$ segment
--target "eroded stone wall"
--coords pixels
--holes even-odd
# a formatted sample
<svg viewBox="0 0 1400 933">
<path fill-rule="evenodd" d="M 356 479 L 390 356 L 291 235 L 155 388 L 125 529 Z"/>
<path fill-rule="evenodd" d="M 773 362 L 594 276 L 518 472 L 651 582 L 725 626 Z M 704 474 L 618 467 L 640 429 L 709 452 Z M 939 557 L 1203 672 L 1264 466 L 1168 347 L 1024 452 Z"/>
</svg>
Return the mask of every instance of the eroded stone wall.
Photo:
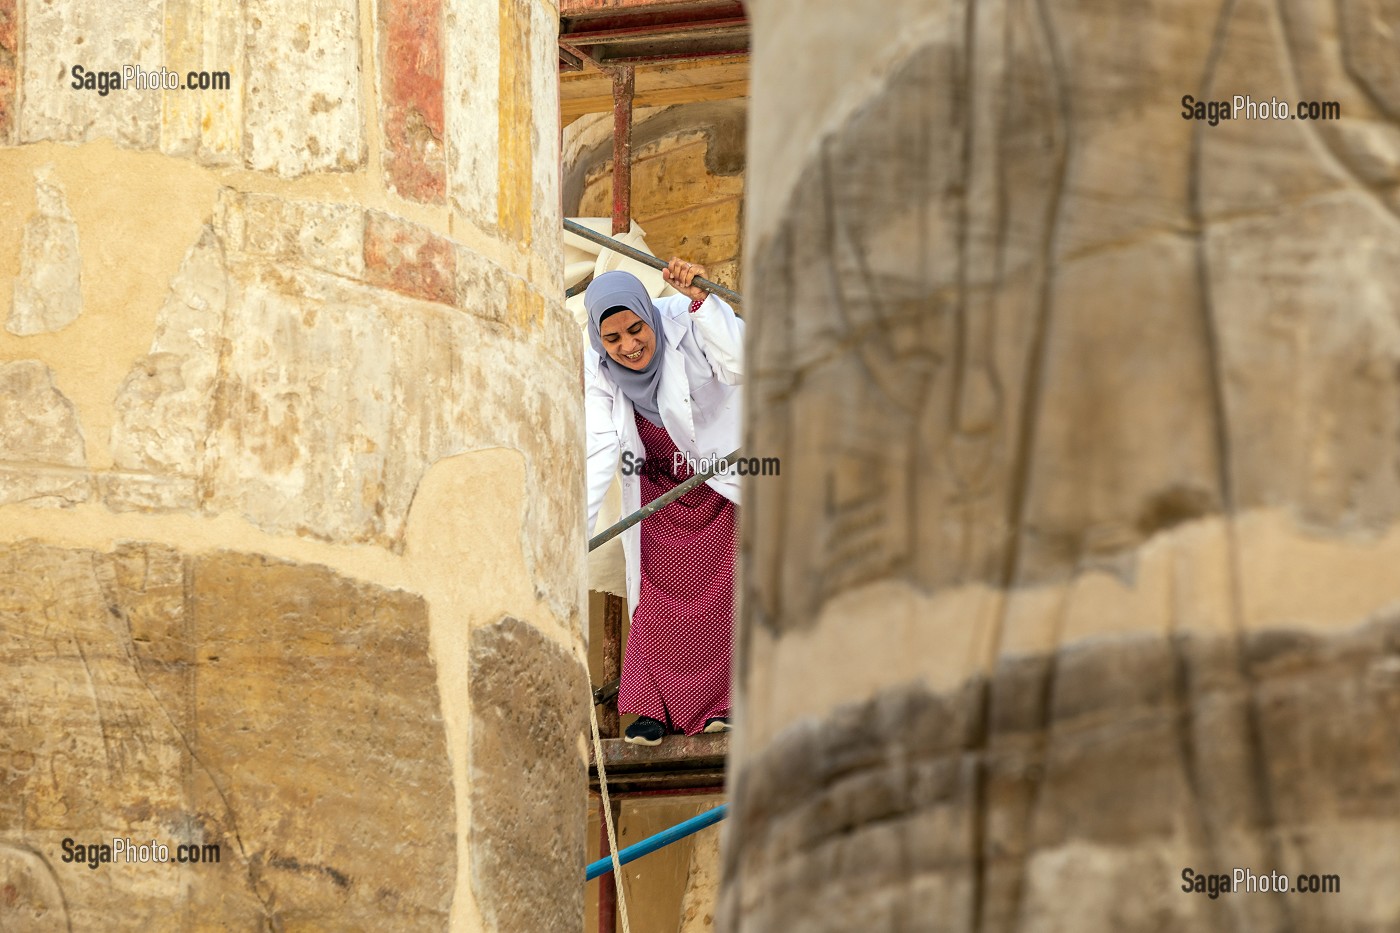
<svg viewBox="0 0 1400 933">
<path fill-rule="evenodd" d="M 257 918 L 272 923 L 335 917 L 366 926 L 446 928 L 455 874 L 455 826 L 440 815 L 452 809 L 451 775 L 422 596 L 348 579 L 325 567 L 228 552 L 190 555 L 168 545 L 123 543 L 108 553 L 26 541 L 8 546 L 0 579 L 6 623 L 3 663 L 8 685 L 0 718 L 8 749 L 0 818 L 9 854 L 33 853 L 45 862 L 44 885 L 25 887 L 5 905 L 21 922 L 65 916 L 75 929 L 240 927 Z M 81 845 L 121 838 L 143 843 L 218 845 L 218 864 L 80 864 L 63 862 L 65 837 Z M 387 783 L 415 789 L 390 806 L 379 800 Z M 172 898 L 172 885 L 190 893 Z"/>
<path fill-rule="evenodd" d="M 278 0 L 81 5 L 0 0 L 0 217 L 0 375 L 0 928 L 113 930 L 282 929 L 566 930 L 579 925 L 585 823 L 578 374 L 576 331 L 560 304 L 555 6 L 534 0 Z M 62 840 L 218 844 L 218 865 L 86 865 L 64 861 Z M 123 66 L 227 74 L 228 87 L 203 90 L 73 87 L 74 69 L 119 73 Z M 516 820 L 523 807 L 548 820 Z"/>
<path fill-rule="evenodd" d="M 746 490 L 743 615 L 722 921 L 727 930 L 1387 930 L 1400 919 L 1385 879 L 1395 872 L 1400 750 L 1397 643 L 1400 474 L 1400 291 L 1390 270 L 1400 258 L 1400 103 L 1394 82 L 1394 12 L 1383 5 L 1240 2 L 1139 5 L 896 2 L 878 5 L 761 0 L 751 5 L 755 35 L 746 237 L 752 308 L 747 448 L 782 458 L 782 481 L 754 480 Z M 1184 870 L 1337 874 L 1339 894 L 1198 896 L 1180 890 Z M 1199 122 L 1181 117 L 1183 97 L 1339 101 L 1342 119 Z"/>
</svg>

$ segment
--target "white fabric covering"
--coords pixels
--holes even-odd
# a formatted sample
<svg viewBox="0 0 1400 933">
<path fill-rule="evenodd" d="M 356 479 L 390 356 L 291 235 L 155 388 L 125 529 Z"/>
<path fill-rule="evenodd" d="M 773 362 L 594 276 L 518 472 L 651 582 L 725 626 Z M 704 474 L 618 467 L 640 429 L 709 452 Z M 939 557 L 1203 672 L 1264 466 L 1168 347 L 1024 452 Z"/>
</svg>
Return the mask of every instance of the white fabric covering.
<svg viewBox="0 0 1400 933">
<path fill-rule="evenodd" d="M 604 248 L 575 234 L 564 231 L 564 288 L 606 271 L 621 270 L 630 272 L 640 280 L 654 299 L 679 293 L 664 283 L 660 271 Z M 623 551 L 620 537 L 616 538 L 589 555 L 588 566 L 589 589 L 627 597 Z M 621 487 L 615 476 L 605 498 L 595 527 L 589 530 L 590 536 L 606 529 L 621 518 Z M 584 295 L 580 294 L 566 300 L 566 306 L 580 326 L 580 339 L 586 343 L 587 339 L 584 329 L 587 323 Z M 627 245 L 652 254 L 644 238 L 644 231 L 633 221 L 630 231 L 614 238 Z M 591 230 L 611 236 L 612 222 L 610 218 L 586 218 L 570 218 Z"/>
</svg>

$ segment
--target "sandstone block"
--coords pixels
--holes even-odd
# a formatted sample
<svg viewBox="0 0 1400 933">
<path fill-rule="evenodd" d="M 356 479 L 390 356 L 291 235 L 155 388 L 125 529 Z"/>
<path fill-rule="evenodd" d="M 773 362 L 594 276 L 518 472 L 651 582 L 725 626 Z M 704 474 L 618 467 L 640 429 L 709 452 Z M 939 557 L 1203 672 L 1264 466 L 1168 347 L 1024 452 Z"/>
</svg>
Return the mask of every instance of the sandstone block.
<svg viewBox="0 0 1400 933">
<path fill-rule="evenodd" d="M 91 494 L 91 480 L 87 474 L 84 442 L 75 407 L 55 386 L 53 371 L 36 359 L 0 363 L 0 503 L 23 502 L 38 505 L 70 505 L 87 501 Z"/>
<path fill-rule="evenodd" d="M 498 172 L 495 192 L 497 231 L 502 238 L 524 247 L 530 243 L 532 226 L 534 162 L 532 72 L 537 66 L 532 60 L 532 9 L 540 5 L 532 0 L 499 0 L 500 53 L 496 89 L 498 132 Z"/>
<path fill-rule="evenodd" d="M 711 830 L 697 835 L 690 860 L 685 890 L 682 901 L 678 933 L 707 933 L 714 929 L 714 915 L 719 885 L 720 840 L 718 832 Z"/>
<path fill-rule="evenodd" d="M 386 143 L 385 172 L 389 186 L 406 199 L 440 204 L 444 198 L 446 182 L 444 110 L 444 38 L 442 32 L 444 0 L 393 0 L 380 8 L 380 39 L 383 97 L 381 119 Z"/>
<path fill-rule="evenodd" d="M 16 94 L 18 86 L 18 38 L 17 29 L 19 0 L 0 0 L 0 145 L 12 144 L 16 117 Z"/>
<path fill-rule="evenodd" d="M 69 5 L 33 0 L 21 0 L 24 44 L 19 142 L 49 141 L 74 142 L 105 138 L 131 148 L 153 148 L 159 143 L 162 91 L 129 89 L 100 94 L 100 89 L 73 89 L 73 67 L 95 72 L 121 71 L 122 66 L 158 67 L 162 58 L 163 10 L 162 0 L 119 0 L 113 3 Z"/>
<path fill-rule="evenodd" d="M 193 70 L 230 74 L 229 87 L 200 90 L 189 89 L 161 94 L 161 151 L 212 165 L 238 165 L 242 163 L 244 98 L 247 82 L 246 61 L 247 29 L 242 0 L 166 0 L 165 9 L 164 64 L 183 75 Z"/>
<path fill-rule="evenodd" d="M 526 144 L 530 157 L 528 237 L 532 252 L 540 257 L 547 267 L 553 269 L 563 267 L 562 238 L 556 234 L 562 224 L 560 181 L 559 87 L 556 69 L 543 64 L 556 59 L 559 26 L 556 6 L 550 3 L 530 2 L 524 12 L 529 63 L 527 89 L 531 106 L 525 121 L 528 125 Z"/>
<path fill-rule="evenodd" d="M 0 551 L 0 589 L 11 624 L 0 650 L 5 670 L 26 672 L 10 683 L 0 717 L 0 824 L 8 828 L 0 859 L 0 885 L 31 911 L 50 908 L 43 922 L 66 911 L 73 929 L 152 930 L 235 928 L 444 929 L 455 872 L 453 797 L 433 666 L 428 654 L 426 606 L 419 597 L 345 579 L 324 568 L 227 553 L 194 558 L 167 547 L 130 542 L 106 554 L 20 542 Z M 128 837 L 148 843 L 218 845 L 217 864 L 102 864 L 98 870 L 62 860 L 64 837 L 90 843 Z M 39 854 L 48 873 L 22 856 Z"/>
<path fill-rule="evenodd" d="M 456 252 L 451 242 L 421 227 L 375 211 L 365 213 L 364 252 L 365 278 L 368 283 L 411 297 L 449 304 L 455 303 L 457 286 L 455 264 Z"/>
<path fill-rule="evenodd" d="M 500 120 L 497 108 L 498 78 L 501 62 L 501 47 L 495 42 L 481 43 L 475 37 L 497 34 L 501 27 L 500 3 L 475 0 L 444 0 L 446 48 L 446 74 L 444 82 L 444 119 L 447 138 L 447 199 L 452 209 L 468 221 L 484 229 L 493 229 L 498 217 L 496 197 L 502 170 L 499 160 Z"/>
<path fill-rule="evenodd" d="M 247 31 L 247 87 L 244 99 L 247 148 L 244 155 L 248 167 L 291 177 L 319 171 L 354 171 L 362 166 L 366 151 L 363 137 L 364 107 L 360 95 L 360 5 L 352 0 L 254 0 L 246 5 L 244 14 Z"/>
<path fill-rule="evenodd" d="M 212 230 L 207 229 L 186 257 L 172 284 L 149 355 L 142 359 L 121 384 L 115 403 L 118 420 L 112 431 L 111 448 L 117 472 L 103 478 L 105 501 L 117 508 L 188 509 L 196 507 L 195 480 L 205 472 L 209 393 L 214 386 L 222 336 L 209 322 L 221 320 L 226 310 L 227 291 L 220 246 Z M 165 481 L 156 485 L 132 472 L 161 475 Z"/>
<path fill-rule="evenodd" d="M 473 631 L 470 638 L 470 675 L 473 693 L 472 739 L 469 753 L 473 828 L 470 844 L 475 892 L 490 929 L 498 933 L 578 930 L 584 896 L 577 867 L 585 863 L 586 847 L 583 822 L 560 821 L 551 816 L 559 801 L 584 799 L 586 765 L 576 751 L 585 726 L 578 697 L 588 694 L 583 667 L 571 654 L 527 624 L 511 617 Z"/>
<path fill-rule="evenodd" d="M 24 930 L 36 933 L 63 933 L 72 929 L 70 916 L 63 898 L 62 890 L 53 868 L 42 855 L 25 846 L 2 841 L 0 845 L 0 877 L 4 882 L 4 905 L 8 923 L 12 923 Z"/>
<path fill-rule="evenodd" d="M 737 736 L 721 918 L 730 930 L 875 928 L 1000 931 L 1389 929 L 1400 917 L 1400 900 L 1380 881 L 1400 860 L 1380 839 L 1395 832 L 1400 746 L 1394 729 L 1396 580 L 1369 567 L 1396 542 L 1400 360 L 1392 270 L 1400 259 L 1400 88 L 1386 68 L 1394 6 L 1374 2 L 1045 7 L 891 1 L 877 8 L 775 1 L 753 5 L 755 58 L 746 221 L 753 289 L 746 434 L 784 459 L 782 483 L 755 483 L 745 507 L 746 570 L 738 674 L 745 727 Z M 1259 865 L 1287 874 L 1330 873 L 1368 880 L 1341 897 L 1237 896 L 1214 902 L 1180 891 L 1180 873 Z M 1341 101 L 1342 120 L 1226 120 L 1217 127 L 1181 116 L 1184 95 Z"/>
<path fill-rule="evenodd" d="M 1184 866 L 1279 864 L 1281 872 L 1340 872 L 1373 879 L 1389 862 L 1359 850 L 1344 854 L 1335 841 L 1369 822 L 1394 822 L 1388 802 L 1400 755 L 1394 730 L 1379 728 L 1400 698 L 1398 678 L 1374 674 L 1382 660 L 1392 668 L 1398 626 L 1389 618 L 1337 638 L 1307 638 L 1280 631 L 1260 633 L 1245 644 L 1250 653 L 1265 651 L 1274 659 L 1242 678 L 1231 639 L 1210 639 L 1182 652 L 1165 640 L 1129 639 L 1077 647 L 1022 669 L 1043 671 L 1042 677 L 1006 676 L 944 696 L 892 687 L 870 702 L 852 703 L 818 726 L 789 730 L 736 785 L 737 833 L 762 827 L 757 845 L 728 854 L 732 898 L 746 898 L 746 925 L 835 930 L 841 910 L 868 910 L 865 894 L 845 902 L 847 887 L 876 889 L 901 873 L 911 880 L 890 906 L 892 929 L 926 929 L 946 913 L 949 929 L 964 929 L 975 910 L 998 930 L 1268 928 L 1290 910 L 1303 929 L 1323 929 L 1339 910 L 1362 912 L 1361 908 L 1254 897 L 1208 917 L 1207 904 L 1172 887 Z M 985 704 L 1036 709 L 1038 723 L 993 719 L 989 732 L 976 727 L 978 708 Z M 1103 879 L 1161 878 L 1161 888 L 1118 899 L 1096 894 Z M 1227 683 L 1205 672 L 1222 660 L 1236 672 Z M 986 809 L 982 833 L 973 834 L 973 802 Z M 1358 712 L 1340 729 L 1334 711 L 1343 706 Z M 1280 829 L 1276 837 L 1254 835 L 1261 820 Z M 929 886 L 942 893 L 925 901 Z"/>
<path fill-rule="evenodd" d="M 21 240 L 20 269 L 13 288 L 13 303 L 5 328 L 11 333 L 23 336 L 56 331 L 77 320 L 82 308 L 81 281 L 81 260 L 77 225 L 67 205 L 62 187 L 47 168 L 36 174 L 36 211 L 25 224 Z"/>
<path fill-rule="evenodd" d="M 187 255 L 157 320 L 157 338 L 121 386 L 112 438 L 117 471 L 103 479 L 103 495 L 113 508 L 231 510 L 267 530 L 400 549 L 410 505 L 425 469 L 442 457 L 485 447 L 510 446 L 525 455 L 535 493 L 526 505 L 527 557 L 545 593 L 574 593 L 568 555 L 582 531 L 569 521 L 575 449 L 559 439 L 574 436 L 576 412 L 566 404 L 577 383 L 576 333 L 556 296 L 543 297 L 523 280 L 418 224 L 344 205 L 224 193 L 211 226 Z"/>
</svg>

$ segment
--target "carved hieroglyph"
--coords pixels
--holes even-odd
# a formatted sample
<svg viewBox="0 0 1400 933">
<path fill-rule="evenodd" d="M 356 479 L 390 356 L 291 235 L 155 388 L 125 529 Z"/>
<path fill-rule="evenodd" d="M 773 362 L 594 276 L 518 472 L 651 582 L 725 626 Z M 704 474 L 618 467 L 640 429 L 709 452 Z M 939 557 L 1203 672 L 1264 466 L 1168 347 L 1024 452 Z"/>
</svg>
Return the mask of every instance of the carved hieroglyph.
<svg viewBox="0 0 1400 933">
<path fill-rule="evenodd" d="M 119 391 L 112 449 L 117 471 L 102 477 L 105 501 L 114 509 L 236 511 L 266 530 L 402 549 L 406 516 L 425 468 L 442 457 L 506 441 L 527 453 L 533 488 L 526 520 L 542 529 L 525 537 L 546 591 L 554 599 L 575 591 L 564 554 L 575 541 L 542 531 L 566 511 L 574 491 L 543 478 L 562 475 L 571 452 L 556 442 L 554 402 L 569 391 L 574 329 L 551 324 L 534 344 L 518 341 L 515 329 L 546 306 L 516 278 L 426 227 L 351 206 L 225 192 L 212 223 L 183 261 L 159 318 L 150 351 L 130 373 Z"/>
<path fill-rule="evenodd" d="M 559 294 L 557 3 L 546 0 L 120 0 L 101 4 L 0 0 L 0 218 L 0 355 L 0 928 L 31 930 L 571 931 L 583 915 L 586 675 L 579 655 L 583 568 L 580 346 Z M 124 839 L 168 846 L 172 862 L 88 866 L 63 861 L 65 837 L 84 847 Z M 171 74 L 183 88 L 119 87 L 126 66 Z M 175 863 L 179 844 L 218 845 L 218 864 Z"/>
<path fill-rule="evenodd" d="M 1393 7 L 1380 3 L 1241 2 L 1098 6 L 1008 2 L 863 5 L 756 2 L 748 241 L 752 308 L 749 452 L 782 457 L 782 480 L 754 480 L 746 493 L 746 574 L 739 656 L 740 711 L 722 916 L 729 930 L 1183 930 L 1388 928 L 1400 921 L 1400 902 L 1386 892 L 1400 810 L 1400 579 L 1393 570 L 1400 551 L 1400 278 L 1400 128 Z M 1180 891 L 1182 871 L 1238 868 L 1341 875 L 1342 895 L 1200 898 Z M 1208 99 L 1339 100 L 1340 122 L 1183 120 L 1182 94 Z"/>
<path fill-rule="evenodd" d="M 67 917 L 72 929 L 147 929 L 282 928 L 304 917 L 334 928 L 443 929 L 450 903 L 457 848 L 452 826 L 440 818 L 453 799 L 435 673 L 428 655 L 426 608 L 420 597 L 346 579 L 326 569 L 231 553 L 191 557 L 165 546 L 130 543 L 106 554 L 21 542 L 0 550 L 0 670 L 7 672 L 0 712 L 0 857 L 5 867 L 6 914 L 25 922 Z M 170 863 L 64 864 L 64 837 L 84 846 L 119 838 L 168 846 Z M 218 845 L 217 863 L 177 864 L 173 850 L 178 844 Z"/>
</svg>

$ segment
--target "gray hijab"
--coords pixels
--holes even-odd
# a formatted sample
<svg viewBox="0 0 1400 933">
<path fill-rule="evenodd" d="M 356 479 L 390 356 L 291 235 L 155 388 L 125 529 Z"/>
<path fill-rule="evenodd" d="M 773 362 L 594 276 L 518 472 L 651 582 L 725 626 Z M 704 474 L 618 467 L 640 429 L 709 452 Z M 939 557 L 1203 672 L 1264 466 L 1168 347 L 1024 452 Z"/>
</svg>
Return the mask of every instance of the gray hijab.
<svg viewBox="0 0 1400 933">
<path fill-rule="evenodd" d="M 600 366 L 633 404 L 635 409 L 652 424 L 663 427 L 657 399 L 662 376 L 662 357 L 666 346 L 661 317 L 640 280 L 630 273 L 623 271 L 610 271 L 598 276 L 590 283 L 585 294 L 585 303 L 589 319 L 588 333 L 591 345 L 601 356 Z M 618 305 L 631 310 L 655 332 L 655 348 L 652 358 L 642 370 L 634 370 L 620 365 L 609 356 L 601 340 L 601 319 L 605 312 Z"/>
</svg>

